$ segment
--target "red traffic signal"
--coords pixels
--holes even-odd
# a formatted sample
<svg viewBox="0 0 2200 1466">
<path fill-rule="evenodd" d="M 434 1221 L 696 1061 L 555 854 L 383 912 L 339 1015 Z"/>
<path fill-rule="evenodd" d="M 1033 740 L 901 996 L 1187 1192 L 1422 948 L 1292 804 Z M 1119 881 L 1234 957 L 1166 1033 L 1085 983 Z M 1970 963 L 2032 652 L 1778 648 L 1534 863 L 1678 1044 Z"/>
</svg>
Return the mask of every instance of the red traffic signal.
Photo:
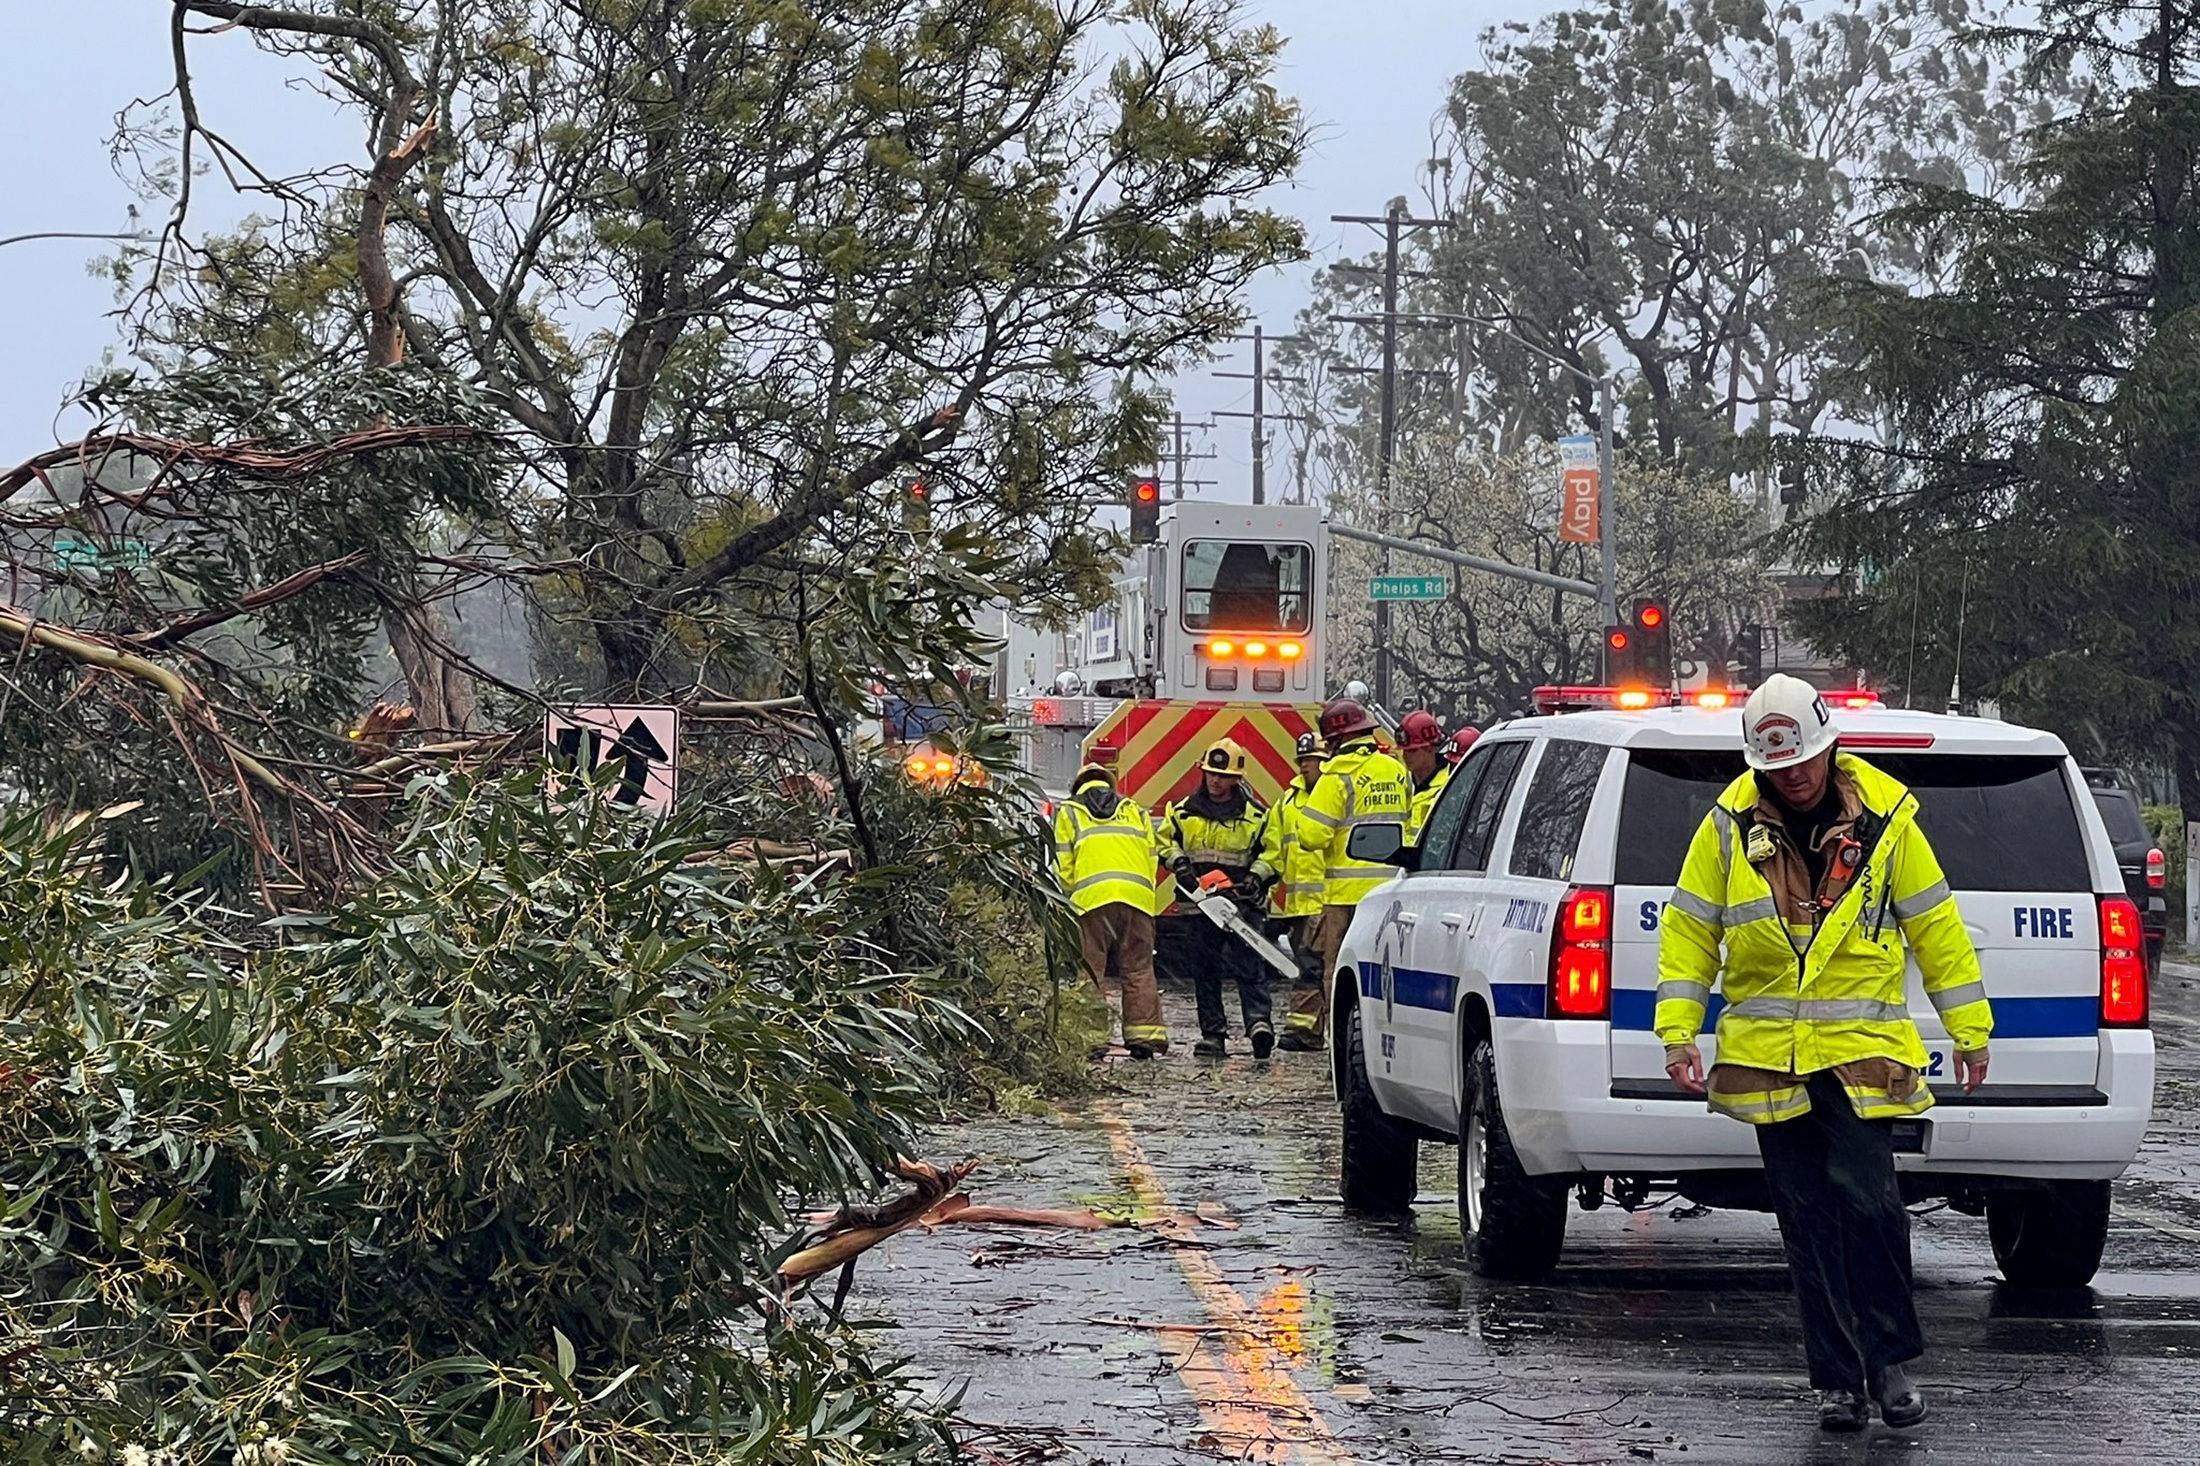
<svg viewBox="0 0 2200 1466">
<path fill-rule="evenodd" d="M 1607 625 L 1603 633 L 1603 685 L 1612 686 L 1635 679 L 1634 634 L 1625 625 Z"/>
<path fill-rule="evenodd" d="M 1667 611 L 1660 600 L 1638 597 L 1631 606 L 1635 668 L 1641 679 L 1656 687 L 1670 688 L 1673 680 L 1673 663 Z"/>
<path fill-rule="evenodd" d="M 1133 477 L 1128 486 L 1127 500 L 1130 513 L 1130 540 L 1134 543 L 1152 543 L 1157 541 L 1160 515 L 1160 487 L 1157 479 L 1146 475 Z"/>
</svg>

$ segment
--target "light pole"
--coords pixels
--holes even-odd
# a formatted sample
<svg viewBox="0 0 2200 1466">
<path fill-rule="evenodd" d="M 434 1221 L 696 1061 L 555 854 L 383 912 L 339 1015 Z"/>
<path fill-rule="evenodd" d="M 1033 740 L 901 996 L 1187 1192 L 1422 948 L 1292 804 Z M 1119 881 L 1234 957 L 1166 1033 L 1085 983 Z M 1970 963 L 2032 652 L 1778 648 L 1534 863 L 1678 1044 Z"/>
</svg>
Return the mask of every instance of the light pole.
<svg viewBox="0 0 2200 1466">
<path fill-rule="evenodd" d="M 31 241 L 61 239 L 141 242 L 151 239 L 150 235 L 141 230 L 127 233 L 111 233 L 52 231 L 35 232 L 0 238 L 0 247 Z"/>
<path fill-rule="evenodd" d="M 1516 333 L 1492 318 L 1462 313 L 1417 313 L 1395 316 L 1387 315 L 1332 315 L 1331 320 L 1355 324 L 1375 324 L 1390 320 L 1429 325 L 1460 325 L 1492 331 L 1547 359 L 1596 391 L 1599 417 L 1599 450 L 1601 567 L 1597 597 L 1605 624 L 1616 624 L 1619 618 L 1616 591 L 1616 519 L 1614 443 L 1614 373 L 1595 376 L 1543 346 Z"/>
</svg>

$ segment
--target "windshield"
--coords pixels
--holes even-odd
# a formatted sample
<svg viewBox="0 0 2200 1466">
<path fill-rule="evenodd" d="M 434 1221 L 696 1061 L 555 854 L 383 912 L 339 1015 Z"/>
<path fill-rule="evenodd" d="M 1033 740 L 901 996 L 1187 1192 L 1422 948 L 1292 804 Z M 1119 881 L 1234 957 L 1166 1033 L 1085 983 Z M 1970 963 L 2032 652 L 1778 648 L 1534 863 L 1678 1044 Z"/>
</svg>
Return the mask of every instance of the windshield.
<svg viewBox="0 0 2200 1466">
<path fill-rule="evenodd" d="M 1183 568 L 1183 621 L 1188 631 L 1207 631 L 1307 633 L 1311 614 L 1309 580 L 1311 549 L 1302 543 L 1198 541 L 1185 544 Z"/>
<path fill-rule="evenodd" d="M 1955 890 L 2087 892 L 2092 885 L 2077 813 L 2058 756 L 1872 754 L 1867 761 L 1909 786 L 1919 802 L 1918 820 Z M 1631 753 L 1619 829 L 1616 871 L 1619 884 L 1662 886 L 1675 882 L 1689 842 L 1719 793 L 1744 768 L 1739 753 L 1638 750 Z"/>
</svg>

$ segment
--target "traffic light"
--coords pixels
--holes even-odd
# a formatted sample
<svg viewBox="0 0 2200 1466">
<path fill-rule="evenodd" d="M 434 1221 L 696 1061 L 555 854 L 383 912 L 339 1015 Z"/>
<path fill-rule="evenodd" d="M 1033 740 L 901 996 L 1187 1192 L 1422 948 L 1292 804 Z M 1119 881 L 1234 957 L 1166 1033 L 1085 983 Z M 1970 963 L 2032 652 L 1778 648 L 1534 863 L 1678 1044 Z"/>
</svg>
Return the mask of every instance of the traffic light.
<svg viewBox="0 0 2200 1466">
<path fill-rule="evenodd" d="M 1667 612 L 1661 601 L 1653 598 L 1638 598 L 1633 602 L 1631 610 L 1632 648 L 1635 673 L 1640 680 L 1659 688 L 1670 688 L 1673 681 L 1673 663 Z"/>
<path fill-rule="evenodd" d="M 1132 478 L 1127 487 L 1127 501 L 1130 512 L 1130 539 L 1132 543 L 1153 543 L 1158 540 L 1161 500 L 1159 480 L 1150 475 L 1137 475 Z"/>
<path fill-rule="evenodd" d="M 1746 623 L 1739 627 L 1736 640 L 1736 661 L 1739 677 L 1744 684 L 1753 688 L 1764 679 L 1764 628 L 1762 624 Z"/>
<path fill-rule="evenodd" d="M 922 478 L 909 481 L 904 487 L 902 498 L 902 517 L 904 529 L 914 532 L 927 528 L 930 522 L 931 488 Z"/>
<path fill-rule="evenodd" d="M 1612 687 L 1635 679 L 1634 637 L 1630 629 L 1623 625 L 1607 625 L 1603 632 L 1604 684 Z"/>
</svg>

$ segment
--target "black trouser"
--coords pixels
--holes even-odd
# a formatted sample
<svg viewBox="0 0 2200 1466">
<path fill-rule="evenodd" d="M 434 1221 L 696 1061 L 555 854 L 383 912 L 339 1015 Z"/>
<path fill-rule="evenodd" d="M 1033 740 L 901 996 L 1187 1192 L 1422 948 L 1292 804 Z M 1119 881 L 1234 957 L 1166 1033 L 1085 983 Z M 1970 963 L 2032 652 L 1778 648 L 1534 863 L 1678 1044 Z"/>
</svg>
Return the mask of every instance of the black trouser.
<svg viewBox="0 0 2200 1466">
<path fill-rule="evenodd" d="M 1222 988 L 1224 977 L 1234 977 L 1247 1033 L 1272 1025 L 1272 1004 L 1266 963 L 1239 939 L 1196 913 L 1186 927 L 1186 960 L 1192 971 L 1199 1026 L 1203 1038 L 1225 1038 L 1229 1030 Z M 1256 913 L 1247 919 L 1258 929 L 1259 919 Z"/>
<path fill-rule="evenodd" d="M 1893 1157 L 1892 1121 L 1868 1121 L 1857 1117 L 1837 1075 L 1829 1071 L 1808 1076 L 1811 1111 L 1800 1118 L 1754 1127 L 1799 1306 L 1812 1387 L 1866 1391 L 1880 1368 L 1913 1360 L 1924 1351 L 1913 1299 L 1908 1214 L 1900 1197 Z"/>
</svg>

